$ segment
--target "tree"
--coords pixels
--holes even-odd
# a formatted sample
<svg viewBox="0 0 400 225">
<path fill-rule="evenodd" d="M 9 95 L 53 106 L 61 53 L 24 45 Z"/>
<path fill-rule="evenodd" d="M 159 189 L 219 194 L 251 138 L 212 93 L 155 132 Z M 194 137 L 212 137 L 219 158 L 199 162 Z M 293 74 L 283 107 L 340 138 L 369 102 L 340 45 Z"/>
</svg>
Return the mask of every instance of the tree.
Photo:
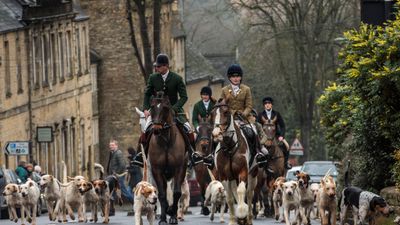
<svg viewBox="0 0 400 225">
<path fill-rule="evenodd" d="M 335 61 L 336 47 L 335 39 L 346 26 L 348 12 L 346 0 L 234 0 L 232 4 L 246 19 L 251 31 L 264 34 L 258 41 L 271 50 L 260 54 L 266 58 L 270 53 L 274 54 L 272 58 L 274 69 L 282 78 L 284 87 L 288 92 L 288 100 L 293 106 L 295 119 L 298 123 L 301 141 L 305 149 L 304 159 L 309 159 L 309 151 L 311 147 L 311 140 L 314 118 L 317 109 L 315 105 L 316 96 L 320 93 L 328 80 L 333 78 Z"/>
<path fill-rule="evenodd" d="M 161 0 L 145 1 L 147 0 L 126 0 L 127 12 L 127 18 L 129 23 L 131 39 L 132 45 L 135 51 L 135 56 L 139 64 L 143 77 L 147 80 L 149 75 L 153 72 L 153 60 L 160 51 L 160 24 Z M 149 30 L 146 20 L 146 13 L 148 5 L 152 6 L 153 30 L 153 54 L 152 49 L 150 38 L 148 34 Z M 132 15 L 133 11 L 137 14 L 137 17 L 139 21 L 139 35 L 141 42 L 142 49 L 143 55 L 140 54 L 140 50 L 137 43 L 137 38 L 135 30 L 135 25 L 134 20 Z M 132 5 L 132 1 L 135 6 L 135 11 Z"/>
<path fill-rule="evenodd" d="M 376 191 L 393 184 L 393 177 L 388 171 L 392 170 L 397 183 L 400 184 L 400 161 L 395 164 L 395 160 L 400 160 L 400 154 L 396 150 L 400 149 L 400 132 L 398 128 L 400 124 L 400 44 L 400 18 L 397 14 L 397 20 L 387 23 L 385 27 L 362 24 L 358 30 L 351 30 L 345 33 L 344 38 L 345 44 L 339 55 L 342 61 L 337 71 L 339 78 L 326 89 L 319 99 L 319 104 L 324 112 L 320 122 L 327 128 L 326 137 L 332 154 L 342 157 L 347 155 L 353 162 L 355 174 L 354 184 Z"/>
</svg>

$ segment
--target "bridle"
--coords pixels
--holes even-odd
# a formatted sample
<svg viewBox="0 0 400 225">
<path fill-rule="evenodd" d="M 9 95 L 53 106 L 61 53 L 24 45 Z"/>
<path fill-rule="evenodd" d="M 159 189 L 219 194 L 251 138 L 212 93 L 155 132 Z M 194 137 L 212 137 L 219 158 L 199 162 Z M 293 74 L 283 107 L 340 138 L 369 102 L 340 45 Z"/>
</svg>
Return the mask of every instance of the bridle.
<svg viewBox="0 0 400 225">
<path fill-rule="evenodd" d="M 220 118 L 216 118 L 214 122 L 214 127 L 217 127 L 221 129 L 222 134 L 229 132 L 232 132 L 230 131 L 226 131 L 230 128 L 231 120 L 232 116 L 229 116 L 226 123 L 225 124 L 221 124 L 220 122 Z M 227 104 L 218 104 L 213 107 L 213 110 L 217 110 L 224 106 L 229 107 Z M 225 125 L 226 126 L 225 129 L 222 129 L 221 125 Z"/>
<path fill-rule="evenodd" d="M 161 126 L 160 130 L 164 130 L 168 129 L 172 127 L 172 125 L 165 121 L 162 121 L 162 118 L 159 118 L 163 115 L 159 115 L 157 119 L 152 118 L 153 122 L 152 120 L 153 125 L 157 125 Z M 152 99 L 158 102 L 160 102 L 155 106 L 159 107 L 161 104 L 161 106 L 166 103 L 163 103 L 163 98 L 159 98 L 157 97 Z M 155 107 L 154 104 L 153 107 Z M 161 111 L 160 114 L 162 113 Z"/>
</svg>

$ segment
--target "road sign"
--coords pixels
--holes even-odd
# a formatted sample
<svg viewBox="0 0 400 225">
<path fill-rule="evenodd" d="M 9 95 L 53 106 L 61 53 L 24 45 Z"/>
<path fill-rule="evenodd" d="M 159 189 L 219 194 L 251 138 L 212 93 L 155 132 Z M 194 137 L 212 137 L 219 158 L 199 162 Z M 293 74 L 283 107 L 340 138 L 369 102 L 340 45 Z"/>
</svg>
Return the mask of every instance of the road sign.
<svg viewBox="0 0 400 225">
<path fill-rule="evenodd" d="M 296 137 L 292 144 L 290 148 L 290 155 L 297 155 L 301 156 L 304 155 L 304 149 L 300 142 Z"/>
<path fill-rule="evenodd" d="M 30 148 L 30 142 L 28 141 L 11 141 L 7 142 L 4 148 L 5 153 L 9 155 L 25 155 L 29 154 Z"/>
</svg>

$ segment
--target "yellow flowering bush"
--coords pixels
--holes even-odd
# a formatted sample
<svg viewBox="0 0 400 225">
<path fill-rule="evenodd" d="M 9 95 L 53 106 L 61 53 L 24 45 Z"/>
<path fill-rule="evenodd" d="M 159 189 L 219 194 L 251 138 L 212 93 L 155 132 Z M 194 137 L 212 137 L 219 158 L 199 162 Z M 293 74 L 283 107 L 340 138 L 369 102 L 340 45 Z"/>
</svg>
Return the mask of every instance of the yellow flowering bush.
<svg viewBox="0 0 400 225">
<path fill-rule="evenodd" d="M 338 55 L 341 62 L 337 71 L 338 79 L 327 87 L 318 100 L 321 111 L 321 125 L 325 127 L 325 133 L 330 155 L 337 159 L 341 159 L 346 155 L 351 155 L 354 165 L 359 176 L 354 175 L 358 179 L 354 182 L 360 186 L 378 190 L 383 187 L 393 183 L 393 176 L 400 187 L 400 155 L 399 151 L 400 147 L 400 16 L 398 14 L 396 20 L 387 22 L 384 26 L 375 26 L 363 24 L 358 28 L 344 32 L 344 45 Z M 386 172 L 392 170 L 392 175 Z"/>
</svg>

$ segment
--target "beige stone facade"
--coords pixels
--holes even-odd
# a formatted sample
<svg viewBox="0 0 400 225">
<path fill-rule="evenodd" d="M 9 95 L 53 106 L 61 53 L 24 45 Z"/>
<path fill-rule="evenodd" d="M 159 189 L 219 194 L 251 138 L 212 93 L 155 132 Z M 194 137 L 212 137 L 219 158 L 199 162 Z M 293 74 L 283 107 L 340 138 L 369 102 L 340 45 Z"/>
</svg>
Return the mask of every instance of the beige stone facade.
<svg viewBox="0 0 400 225">
<path fill-rule="evenodd" d="M 92 173 L 91 165 L 98 150 L 98 121 L 95 84 L 92 79 L 96 79 L 95 65 L 90 65 L 89 48 L 89 18 L 72 9 L 72 2 L 59 0 L 56 4 L 60 4 L 59 14 L 48 10 L 45 3 L 41 6 L 30 5 L 36 11 L 27 11 L 27 15 L 19 15 L 31 24 L 15 30 L 3 30 L 0 34 L 0 55 L 1 59 L 0 70 L 0 90 L 5 90 L 0 92 L 0 147 L 3 148 L 8 141 L 31 141 L 32 147 L 30 155 L 18 156 L 0 154 L 0 165 L 10 168 L 15 168 L 19 159 L 40 164 L 43 172 L 60 176 L 64 161 L 67 169 L 67 174 L 71 176 L 81 174 L 90 177 Z M 52 142 L 41 143 L 37 141 L 37 127 L 51 127 L 54 137 Z M 91 73 L 91 66 L 95 69 Z M 15 7 L 19 6 L 16 0 Z M 42 6 L 44 11 L 39 11 Z"/>
</svg>

